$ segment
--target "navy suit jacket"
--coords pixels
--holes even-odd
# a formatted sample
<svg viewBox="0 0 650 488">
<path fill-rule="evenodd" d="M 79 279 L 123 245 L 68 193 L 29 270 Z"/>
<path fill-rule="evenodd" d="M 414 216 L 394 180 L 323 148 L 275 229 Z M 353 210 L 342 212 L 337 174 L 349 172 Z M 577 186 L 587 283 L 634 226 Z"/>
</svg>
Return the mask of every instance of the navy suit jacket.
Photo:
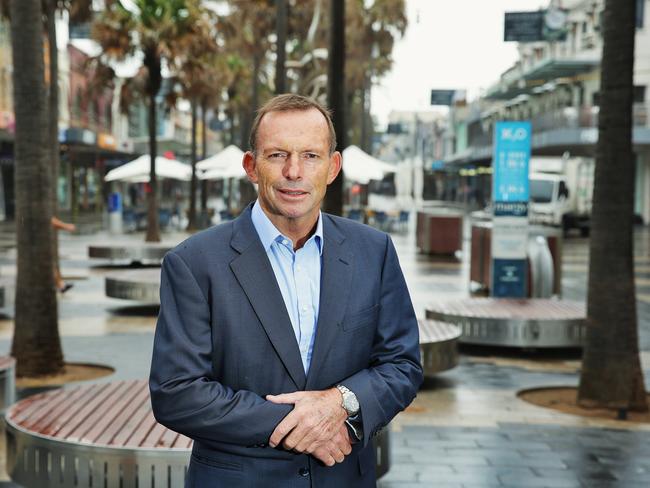
<svg viewBox="0 0 650 488">
<path fill-rule="evenodd" d="M 298 346 L 273 270 L 253 225 L 250 206 L 237 220 L 195 234 L 167 254 L 163 262 L 160 294 L 161 306 L 155 335 L 150 384 L 153 411 L 158 422 L 195 440 L 185 486 L 202 488 L 225 487 L 375 487 L 375 456 L 370 439 L 412 401 L 422 380 L 417 322 L 392 241 L 386 234 L 349 220 L 323 214 L 324 244 L 322 258 L 320 308 L 312 358 L 308 375 L 304 371 Z M 343 463 L 328 468 L 310 456 L 267 447 L 271 433 L 293 407 L 266 402 L 265 395 L 305 390 L 321 390 L 343 383 L 356 394 L 361 408 L 364 436 Z"/>
</svg>

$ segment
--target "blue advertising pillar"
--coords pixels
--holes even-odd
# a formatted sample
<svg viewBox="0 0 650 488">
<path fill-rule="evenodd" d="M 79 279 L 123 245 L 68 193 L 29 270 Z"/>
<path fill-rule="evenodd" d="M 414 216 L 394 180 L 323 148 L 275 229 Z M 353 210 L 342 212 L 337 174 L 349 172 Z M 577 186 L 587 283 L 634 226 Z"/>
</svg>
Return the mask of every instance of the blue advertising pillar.
<svg viewBox="0 0 650 488">
<path fill-rule="evenodd" d="M 492 263 L 491 290 L 492 297 L 527 297 L 527 270 L 528 214 L 529 188 L 529 165 L 531 150 L 531 122 L 518 122 L 497 122 L 494 134 L 493 177 L 493 198 L 494 214 L 491 244 Z"/>
</svg>

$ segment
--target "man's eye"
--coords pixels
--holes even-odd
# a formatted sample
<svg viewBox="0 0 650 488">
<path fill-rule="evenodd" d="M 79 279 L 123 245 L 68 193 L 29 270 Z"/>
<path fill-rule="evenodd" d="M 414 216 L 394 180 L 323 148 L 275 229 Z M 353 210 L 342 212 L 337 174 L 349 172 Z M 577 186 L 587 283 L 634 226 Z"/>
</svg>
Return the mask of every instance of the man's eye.
<svg viewBox="0 0 650 488">
<path fill-rule="evenodd" d="M 276 153 L 272 153 L 268 156 L 270 160 L 271 159 L 286 159 L 286 153 L 278 152 Z"/>
<path fill-rule="evenodd" d="M 305 153 L 303 157 L 306 159 L 317 159 L 318 157 L 318 155 L 314 153 Z"/>
</svg>

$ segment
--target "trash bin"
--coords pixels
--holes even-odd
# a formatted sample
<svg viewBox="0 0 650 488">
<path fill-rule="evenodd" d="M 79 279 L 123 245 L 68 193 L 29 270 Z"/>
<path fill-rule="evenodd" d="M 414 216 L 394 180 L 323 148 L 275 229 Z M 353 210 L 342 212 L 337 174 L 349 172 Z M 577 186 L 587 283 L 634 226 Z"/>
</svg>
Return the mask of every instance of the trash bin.
<svg viewBox="0 0 650 488">
<path fill-rule="evenodd" d="M 112 234 L 122 234 L 123 230 L 122 209 L 122 195 L 118 192 L 114 192 L 109 195 L 108 203 L 109 223 L 109 232 Z"/>
<path fill-rule="evenodd" d="M 547 238 L 542 235 L 534 235 L 529 238 L 528 247 L 529 270 L 530 268 L 529 282 L 530 294 L 531 298 L 549 298 L 553 295 L 554 281 L 554 264 L 553 257 L 550 250 Z"/>
</svg>

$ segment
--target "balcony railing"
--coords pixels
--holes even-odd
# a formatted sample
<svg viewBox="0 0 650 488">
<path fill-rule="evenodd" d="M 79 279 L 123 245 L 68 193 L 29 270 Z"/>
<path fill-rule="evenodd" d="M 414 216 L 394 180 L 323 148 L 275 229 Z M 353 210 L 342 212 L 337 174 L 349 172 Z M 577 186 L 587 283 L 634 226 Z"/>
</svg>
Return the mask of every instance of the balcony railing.
<svg viewBox="0 0 650 488">
<path fill-rule="evenodd" d="M 529 117 L 513 116 L 505 116 L 503 120 L 531 120 L 532 128 L 534 134 L 555 130 L 590 128 L 597 128 L 599 108 L 598 106 L 583 106 L 579 107 L 567 107 L 546 112 Z M 474 133 L 468 137 L 468 147 L 480 147 L 492 145 L 493 139 L 493 121 L 484 125 L 484 132 Z M 650 104 L 638 103 L 633 105 L 633 127 L 650 127 Z"/>
</svg>

